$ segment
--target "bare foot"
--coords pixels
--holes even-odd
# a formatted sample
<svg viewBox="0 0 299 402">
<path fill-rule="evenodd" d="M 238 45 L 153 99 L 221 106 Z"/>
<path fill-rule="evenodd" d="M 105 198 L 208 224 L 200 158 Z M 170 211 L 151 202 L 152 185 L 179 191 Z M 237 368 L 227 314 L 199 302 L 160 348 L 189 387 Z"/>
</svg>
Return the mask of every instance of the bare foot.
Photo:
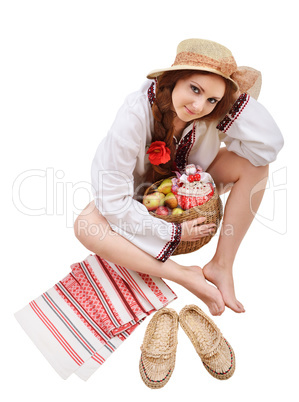
<svg viewBox="0 0 299 402">
<path fill-rule="evenodd" d="M 204 302 L 208 307 L 211 314 L 215 316 L 219 316 L 223 313 L 225 309 L 225 305 L 222 296 L 220 292 L 217 288 L 212 285 L 207 283 L 204 276 L 203 271 L 200 267 L 196 266 L 192 266 L 186 267 L 184 266 L 182 267 L 185 271 L 183 275 L 184 277 L 183 282 L 179 282 L 183 286 Z"/>
<path fill-rule="evenodd" d="M 231 268 L 226 268 L 212 261 L 206 265 L 203 269 L 203 273 L 206 279 L 217 287 L 221 293 L 226 306 L 230 308 L 237 313 L 241 313 L 245 312 L 244 306 L 237 300 L 235 294 L 233 277 Z"/>
</svg>

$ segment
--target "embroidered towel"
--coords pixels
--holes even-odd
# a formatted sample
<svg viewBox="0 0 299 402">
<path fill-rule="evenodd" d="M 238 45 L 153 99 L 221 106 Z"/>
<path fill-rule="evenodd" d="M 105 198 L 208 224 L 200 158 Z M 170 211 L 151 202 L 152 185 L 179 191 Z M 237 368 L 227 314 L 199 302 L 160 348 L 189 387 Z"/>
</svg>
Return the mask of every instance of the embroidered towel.
<svg viewBox="0 0 299 402">
<path fill-rule="evenodd" d="M 95 255 L 89 255 L 84 261 L 72 265 L 70 273 L 53 287 L 41 295 L 14 315 L 25 331 L 52 366 L 62 378 L 67 379 L 73 372 L 85 381 L 94 373 L 148 315 L 164 307 L 177 297 L 169 287 L 162 279 L 133 271 L 111 263 Z"/>
</svg>

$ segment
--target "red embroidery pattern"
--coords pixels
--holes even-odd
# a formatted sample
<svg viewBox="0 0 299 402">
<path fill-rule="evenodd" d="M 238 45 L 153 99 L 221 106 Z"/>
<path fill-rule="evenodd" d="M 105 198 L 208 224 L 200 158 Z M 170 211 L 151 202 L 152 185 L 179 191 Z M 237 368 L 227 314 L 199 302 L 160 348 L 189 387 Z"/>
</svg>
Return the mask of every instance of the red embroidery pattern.
<svg viewBox="0 0 299 402">
<path fill-rule="evenodd" d="M 119 293 L 122 299 L 125 303 L 127 306 L 128 312 L 132 315 L 132 319 L 134 319 L 138 322 L 138 315 L 141 315 L 143 312 L 134 296 L 128 286 L 124 281 L 112 268 L 105 260 L 101 260 L 102 263 L 111 276 L 111 277 L 117 286 L 117 289 L 119 289 Z"/>
<path fill-rule="evenodd" d="M 64 379 L 81 366 L 77 373 L 79 377 L 86 379 L 109 357 L 148 315 L 161 308 L 161 300 L 163 307 L 176 298 L 175 292 L 169 292 L 169 286 L 161 279 L 153 281 L 144 274 L 140 277 L 124 267 L 119 267 L 107 262 L 95 255 L 89 255 L 84 261 L 72 265 L 72 271 L 53 287 L 34 300 L 16 314 L 16 318 L 22 324 L 26 319 L 26 326 L 25 330 L 44 355 L 51 363 L 53 367 Z M 93 366 L 83 365 L 92 359 Z M 39 333 L 38 340 L 36 342 L 36 333 Z M 107 332 L 115 324 L 111 332 Z M 150 299 L 151 305 L 146 301 Z M 124 325 L 118 325 L 123 321 Z"/>
<path fill-rule="evenodd" d="M 74 286 L 68 289 L 72 296 L 85 312 L 105 333 L 107 335 L 111 330 L 114 326 L 111 325 L 111 322 L 105 311 L 105 310 L 101 304 L 97 302 L 96 297 L 83 279 L 82 276 L 80 279 L 85 287 L 82 287 L 78 281 L 78 286 Z"/>
<path fill-rule="evenodd" d="M 175 169 L 180 171 L 185 169 L 185 168 L 187 164 L 189 155 L 195 141 L 195 125 L 194 123 L 193 127 L 194 128 L 182 138 L 180 142 L 176 151 L 175 164 Z"/>
<path fill-rule="evenodd" d="M 181 236 L 181 230 L 182 232 L 181 224 L 177 223 L 173 223 L 173 231 L 171 240 L 166 244 L 156 258 L 157 259 L 163 262 L 165 262 L 173 253 L 176 248 L 180 242 Z"/>
<path fill-rule="evenodd" d="M 90 331 L 101 343 L 105 344 L 105 341 L 98 331 L 96 331 L 92 325 L 90 325 L 88 321 L 75 306 L 71 301 L 62 291 L 57 284 L 56 286 L 55 284 L 55 289 L 64 300 L 70 307 L 79 318 Z"/>
<path fill-rule="evenodd" d="M 156 97 L 155 94 L 155 82 L 154 80 L 148 90 L 148 96 L 149 102 L 152 108 L 154 102 L 155 102 Z"/>
<path fill-rule="evenodd" d="M 85 273 L 81 266 L 72 270 L 73 274 L 78 281 L 84 293 L 83 297 L 87 299 L 85 305 L 88 306 L 87 311 L 94 321 L 108 332 L 114 329 L 115 327 L 123 324 L 119 316 L 116 318 L 111 310 L 110 311 L 111 302 L 108 297 L 107 294 L 103 294 L 101 285 L 99 284 L 98 288 L 92 285 L 91 281 L 94 281 L 94 276 L 92 276 L 93 271 L 89 266 L 90 272 Z M 86 270 L 86 265 L 84 261 L 82 265 Z M 80 305 L 84 300 L 79 299 Z M 91 274 L 89 279 L 87 273 Z M 96 293 L 95 288 L 98 292 Z"/>
<path fill-rule="evenodd" d="M 95 286 L 98 290 L 103 298 L 106 308 L 105 306 L 106 311 L 109 315 L 113 316 L 113 318 L 117 320 L 118 324 L 123 325 L 123 322 L 112 302 L 110 298 L 98 279 L 95 274 L 87 260 L 86 260 L 81 264 L 84 264 L 85 268 L 87 269 L 95 284 Z"/>
<path fill-rule="evenodd" d="M 217 126 L 217 129 L 223 132 L 225 134 L 232 125 L 238 118 L 247 105 L 251 96 L 246 93 L 244 93 L 240 95 L 240 96 L 236 101 L 229 112 L 224 118 Z"/>
<path fill-rule="evenodd" d="M 165 296 L 161 291 L 158 286 L 154 283 L 150 276 L 146 275 L 148 274 L 139 273 L 139 275 L 147 285 L 153 293 L 154 293 L 161 303 L 166 304 L 169 302 L 167 298 Z"/>
</svg>

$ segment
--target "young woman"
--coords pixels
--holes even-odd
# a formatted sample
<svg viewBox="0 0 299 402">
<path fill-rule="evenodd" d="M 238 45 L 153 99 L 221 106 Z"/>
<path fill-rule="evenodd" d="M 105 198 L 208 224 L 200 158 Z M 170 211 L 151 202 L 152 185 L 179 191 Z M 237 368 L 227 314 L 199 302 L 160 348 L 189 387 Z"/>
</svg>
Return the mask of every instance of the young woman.
<svg viewBox="0 0 299 402">
<path fill-rule="evenodd" d="M 280 132 L 269 113 L 253 98 L 258 96 L 259 72 L 248 68 L 239 69 L 229 50 L 215 42 L 197 39 L 180 42 L 174 64 L 170 67 L 152 72 L 140 90 L 128 96 L 118 113 L 110 131 L 98 147 L 92 166 L 92 180 L 94 201 L 88 205 L 75 222 L 75 234 L 85 247 L 94 253 L 81 262 L 71 265 L 71 272 L 54 286 L 16 313 L 17 320 L 50 363 L 64 379 L 73 373 L 86 380 L 118 347 L 148 315 L 169 303 L 177 297 L 162 278 L 173 281 L 183 286 L 207 304 L 212 315 L 221 315 L 226 306 L 239 313 L 244 311 L 243 305 L 236 299 L 232 272 L 234 259 L 240 244 L 262 200 L 265 180 L 268 174 L 268 164 L 273 161 L 283 144 Z M 149 184 L 161 178 L 173 175 L 174 170 L 181 171 L 190 163 L 198 164 L 212 175 L 220 194 L 231 191 L 225 207 L 221 232 L 214 257 L 205 267 L 180 265 L 169 258 L 180 241 L 195 241 L 215 229 L 213 225 L 204 224 L 205 217 L 179 224 L 169 223 L 152 216 L 140 201 L 140 195 Z M 257 184 L 260 191 L 253 191 Z M 222 140 L 225 146 L 220 148 Z"/>
<path fill-rule="evenodd" d="M 172 67 L 154 71 L 147 76 L 154 81 L 147 81 L 141 89 L 127 98 L 106 138 L 99 145 L 92 166 L 92 181 L 94 193 L 94 200 L 77 219 L 75 226 L 76 236 L 88 249 L 108 260 L 133 270 L 168 279 L 182 285 L 206 303 L 212 315 L 221 315 L 226 306 L 239 313 L 244 312 L 244 306 L 236 299 L 232 272 L 234 259 L 241 242 L 250 225 L 262 199 L 264 186 L 251 195 L 253 188 L 259 183 L 265 183 L 268 173 L 268 164 L 274 160 L 283 143 L 282 137 L 278 128 L 269 113 L 246 91 L 258 89 L 260 77 L 258 71 L 248 68 L 238 68 L 230 51 L 217 43 L 198 39 L 190 39 L 179 44 L 175 61 Z M 212 175 L 220 194 L 230 191 L 225 210 L 221 233 L 215 255 L 203 269 L 197 266 L 181 266 L 168 258 L 181 240 L 194 241 L 213 230 L 213 225 L 197 225 L 204 222 L 203 218 L 177 225 L 165 222 L 149 215 L 146 209 L 137 201 L 138 191 L 158 179 L 172 175 L 173 170 L 182 170 L 189 163 L 199 164 Z M 154 141 L 163 141 L 170 152 L 170 160 L 166 163 L 150 165 L 147 153 L 148 148 Z M 220 148 L 221 139 L 226 147 Z M 97 225 L 98 231 L 90 230 Z M 206 279 L 218 288 L 207 283 Z"/>
</svg>

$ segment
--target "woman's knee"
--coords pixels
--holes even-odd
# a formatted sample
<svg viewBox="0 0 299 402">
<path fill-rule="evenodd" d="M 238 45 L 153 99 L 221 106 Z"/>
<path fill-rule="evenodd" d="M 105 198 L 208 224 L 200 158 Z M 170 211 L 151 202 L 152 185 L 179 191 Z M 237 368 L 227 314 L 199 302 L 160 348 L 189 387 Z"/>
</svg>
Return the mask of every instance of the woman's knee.
<svg viewBox="0 0 299 402">
<path fill-rule="evenodd" d="M 240 157 L 238 157 L 242 159 L 241 163 L 241 167 L 239 173 L 239 178 L 252 182 L 256 183 L 262 180 L 267 180 L 269 173 L 269 165 L 261 166 L 256 166 L 246 159 Z"/>
<path fill-rule="evenodd" d="M 94 249 L 94 247 L 100 248 L 102 243 L 104 247 L 104 239 L 112 230 L 107 220 L 102 216 L 94 205 L 94 203 L 92 203 L 87 206 L 77 218 L 74 224 L 74 232 L 76 237 L 84 246 L 90 250 Z"/>
<path fill-rule="evenodd" d="M 216 184 L 218 190 L 220 194 L 230 191 L 234 184 L 241 179 L 252 183 L 267 179 L 269 171 L 269 166 L 255 166 L 247 159 L 242 157 L 231 151 L 229 151 L 225 148 L 221 148 L 217 156 L 207 170 L 212 176 Z"/>
<path fill-rule="evenodd" d="M 90 225 L 88 221 L 84 216 L 80 214 L 75 221 L 74 226 L 74 232 L 76 237 L 80 242 L 84 242 L 85 238 L 87 238 L 88 234 L 90 233 L 90 229 L 89 227 Z"/>
</svg>

